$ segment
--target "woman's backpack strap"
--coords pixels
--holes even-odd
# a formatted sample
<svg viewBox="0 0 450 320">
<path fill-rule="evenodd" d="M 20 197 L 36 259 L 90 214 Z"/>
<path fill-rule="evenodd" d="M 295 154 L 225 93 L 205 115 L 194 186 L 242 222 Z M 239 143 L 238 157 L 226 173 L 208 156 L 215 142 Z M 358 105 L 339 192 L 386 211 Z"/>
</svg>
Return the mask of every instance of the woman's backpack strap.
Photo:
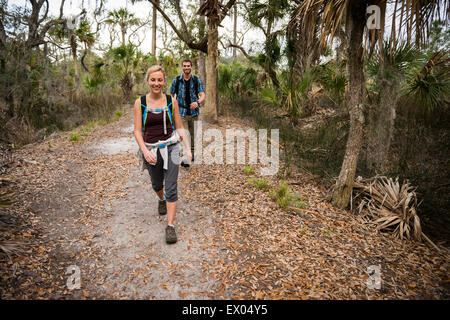
<svg viewBox="0 0 450 320">
<path fill-rule="evenodd" d="M 141 97 L 141 105 L 142 123 L 142 130 L 144 133 L 145 129 L 145 125 L 147 117 L 147 110 L 146 95 L 142 96 Z"/>
<path fill-rule="evenodd" d="M 172 125 L 172 129 L 174 130 L 173 110 L 173 107 L 172 96 L 167 94 L 166 95 L 166 102 L 169 115 L 169 118 Z"/>
</svg>

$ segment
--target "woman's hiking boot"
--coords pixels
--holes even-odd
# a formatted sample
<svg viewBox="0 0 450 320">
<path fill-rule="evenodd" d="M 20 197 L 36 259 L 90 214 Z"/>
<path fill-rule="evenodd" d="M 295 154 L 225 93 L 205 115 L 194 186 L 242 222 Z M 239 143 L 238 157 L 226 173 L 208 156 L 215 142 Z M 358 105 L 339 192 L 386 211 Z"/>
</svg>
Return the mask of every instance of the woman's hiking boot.
<svg viewBox="0 0 450 320">
<path fill-rule="evenodd" d="M 162 200 L 162 201 L 160 200 L 158 204 L 158 211 L 159 215 L 166 215 L 167 213 L 166 200 Z"/>
<path fill-rule="evenodd" d="M 171 226 L 168 225 L 166 228 L 166 243 L 169 244 L 173 244 L 177 242 L 177 238 L 175 230 L 175 227 Z"/>
</svg>

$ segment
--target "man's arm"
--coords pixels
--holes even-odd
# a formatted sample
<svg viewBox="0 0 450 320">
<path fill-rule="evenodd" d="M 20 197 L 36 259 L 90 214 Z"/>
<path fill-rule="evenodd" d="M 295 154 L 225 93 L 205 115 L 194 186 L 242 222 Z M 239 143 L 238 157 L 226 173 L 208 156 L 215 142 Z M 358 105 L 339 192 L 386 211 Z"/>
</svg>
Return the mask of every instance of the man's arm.
<svg viewBox="0 0 450 320">
<path fill-rule="evenodd" d="M 205 93 L 206 92 L 199 92 L 199 97 L 198 102 L 199 104 L 203 102 L 204 101 L 206 96 Z"/>
<path fill-rule="evenodd" d="M 199 104 L 203 102 L 204 101 L 206 97 L 204 87 L 202 82 L 200 78 L 198 76 L 198 88 L 199 92 L 198 95 L 199 97 L 198 102 Z"/>
<path fill-rule="evenodd" d="M 169 92 L 172 97 L 172 98 L 176 98 L 175 88 L 176 78 L 174 78 L 171 83 L 171 85 L 169 91 Z"/>
</svg>

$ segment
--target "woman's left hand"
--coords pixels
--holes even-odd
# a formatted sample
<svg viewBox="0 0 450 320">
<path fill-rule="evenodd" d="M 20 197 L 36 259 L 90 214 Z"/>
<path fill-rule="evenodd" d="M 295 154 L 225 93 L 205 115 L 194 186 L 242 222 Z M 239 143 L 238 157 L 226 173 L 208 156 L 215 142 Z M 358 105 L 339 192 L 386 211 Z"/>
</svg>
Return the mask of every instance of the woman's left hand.
<svg viewBox="0 0 450 320">
<path fill-rule="evenodd" d="M 188 162 L 189 163 L 193 162 L 192 161 L 192 154 L 190 150 L 188 150 L 186 154 Z"/>
</svg>

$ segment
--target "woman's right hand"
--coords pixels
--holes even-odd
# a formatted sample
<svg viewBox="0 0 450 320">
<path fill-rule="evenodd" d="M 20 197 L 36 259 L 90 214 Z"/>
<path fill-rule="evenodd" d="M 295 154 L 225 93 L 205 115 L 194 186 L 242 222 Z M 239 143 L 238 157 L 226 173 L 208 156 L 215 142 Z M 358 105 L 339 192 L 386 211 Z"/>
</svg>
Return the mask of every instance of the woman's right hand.
<svg viewBox="0 0 450 320">
<path fill-rule="evenodd" d="M 147 149 L 145 149 L 143 153 L 144 155 L 144 157 L 148 163 L 152 164 L 156 164 L 157 160 L 154 154 Z"/>
</svg>

